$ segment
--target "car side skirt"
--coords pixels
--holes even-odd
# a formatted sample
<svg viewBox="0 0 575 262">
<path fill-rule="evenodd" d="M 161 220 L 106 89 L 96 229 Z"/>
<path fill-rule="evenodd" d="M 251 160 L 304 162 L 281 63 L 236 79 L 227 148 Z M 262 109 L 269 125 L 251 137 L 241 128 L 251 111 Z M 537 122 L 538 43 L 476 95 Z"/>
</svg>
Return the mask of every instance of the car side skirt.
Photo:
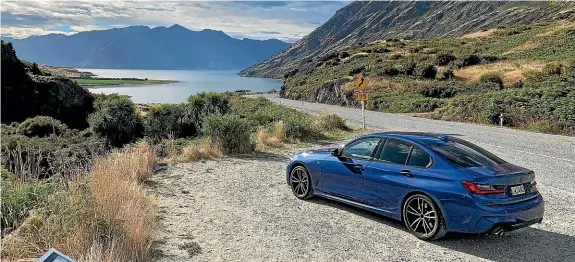
<svg viewBox="0 0 575 262">
<path fill-rule="evenodd" d="M 396 214 L 392 212 L 383 209 L 360 203 L 344 198 L 340 197 L 324 192 L 316 190 L 314 193 L 314 195 L 336 201 L 340 202 L 360 208 L 369 211 L 397 220 L 401 220 L 401 214 Z"/>
</svg>

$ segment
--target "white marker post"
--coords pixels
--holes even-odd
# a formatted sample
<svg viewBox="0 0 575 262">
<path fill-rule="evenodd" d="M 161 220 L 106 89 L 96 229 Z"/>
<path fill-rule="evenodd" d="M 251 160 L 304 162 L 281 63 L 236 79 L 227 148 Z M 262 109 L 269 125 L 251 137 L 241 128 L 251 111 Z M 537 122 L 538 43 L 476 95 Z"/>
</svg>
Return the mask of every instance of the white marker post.
<svg viewBox="0 0 575 262">
<path fill-rule="evenodd" d="M 361 105 L 362 119 L 362 129 L 365 130 L 365 115 L 364 111 L 365 105 L 365 101 L 361 101 Z"/>
</svg>

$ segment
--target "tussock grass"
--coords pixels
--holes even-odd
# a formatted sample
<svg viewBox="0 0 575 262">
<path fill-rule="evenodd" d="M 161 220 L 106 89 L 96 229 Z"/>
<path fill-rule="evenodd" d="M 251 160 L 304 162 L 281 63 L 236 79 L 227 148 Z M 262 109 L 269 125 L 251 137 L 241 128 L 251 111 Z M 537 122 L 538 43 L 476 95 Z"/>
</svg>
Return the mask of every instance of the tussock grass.
<svg viewBox="0 0 575 262">
<path fill-rule="evenodd" d="M 139 144 L 113 152 L 109 156 L 96 159 L 91 172 L 85 177 L 71 182 L 69 189 L 56 192 L 48 199 L 45 207 L 40 209 L 29 217 L 20 228 L 4 239 L 2 254 L 3 259 L 12 260 L 38 257 L 50 248 L 55 248 L 80 261 L 147 261 L 149 248 L 152 242 L 152 229 L 156 215 L 154 200 L 147 194 L 142 182 L 150 175 L 156 159 L 152 151 L 147 145 Z"/>
<path fill-rule="evenodd" d="M 210 159 L 219 158 L 223 156 L 222 149 L 221 145 L 215 142 L 210 139 L 203 139 L 198 143 L 189 145 L 183 148 L 183 156 L 186 161 L 197 161 L 205 159 Z"/>
<path fill-rule="evenodd" d="M 257 140 L 257 145 L 261 147 L 278 147 L 282 146 L 285 141 L 286 143 L 288 139 L 287 136 L 287 132 L 286 127 L 282 121 L 280 121 L 275 124 L 274 131 L 270 132 L 263 128 L 258 131 L 256 136 Z"/>
<path fill-rule="evenodd" d="M 334 131 L 338 130 L 349 131 L 350 129 L 346 124 L 344 119 L 335 114 L 328 114 L 324 113 L 314 117 L 313 122 L 312 122 L 315 129 L 316 129 L 323 132 L 328 131 Z"/>
</svg>

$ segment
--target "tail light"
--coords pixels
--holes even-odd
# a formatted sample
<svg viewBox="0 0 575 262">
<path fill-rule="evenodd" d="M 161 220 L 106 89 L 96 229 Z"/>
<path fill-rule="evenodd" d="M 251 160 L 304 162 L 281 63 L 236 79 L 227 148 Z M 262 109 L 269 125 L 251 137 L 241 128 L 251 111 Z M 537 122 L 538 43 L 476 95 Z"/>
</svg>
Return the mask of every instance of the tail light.
<svg viewBox="0 0 575 262">
<path fill-rule="evenodd" d="M 472 182 L 468 181 L 461 181 L 461 182 L 467 191 L 474 194 L 493 194 L 504 193 L 504 187 L 502 186 L 486 185 L 476 184 Z"/>
<path fill-rule="evenodd" d="M 537 187 L 537 183 L 536 181 L 532 181 L 529 185 L 531 190 L 531 192 L 536 192 L 538 191 Z"/>
</svg>

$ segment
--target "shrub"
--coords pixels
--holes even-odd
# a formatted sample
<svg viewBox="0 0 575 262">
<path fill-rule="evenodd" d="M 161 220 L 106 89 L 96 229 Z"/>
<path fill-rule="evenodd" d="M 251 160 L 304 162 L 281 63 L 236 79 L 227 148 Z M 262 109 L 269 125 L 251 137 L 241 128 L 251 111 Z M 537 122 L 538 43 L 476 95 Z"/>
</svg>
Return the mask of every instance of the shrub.
<svg viewBox="0 0 575 262">
<path fill-rule="evenodd" d="M 495 85 L 495 89 L 503 89 L 503 81 L 500 75 L 496 73 L 485 73 L 487 74 L 483 74 L 480 78 L 480 82 L 487 84 L 493 84 Z"/>
<path fill-rule="evenodd" d="M 67 131 L 67 127 L 58 120 L 50 117 L 44 116 L 38 116 L 31 118 L 27 119 L 18 126 L 18 133 L 30 137 L 43 137 L 51 135 L 59 135 Z"/>
<path fill-rule="evenodd" d="M 343 51 L 339 53 L 339 57 L 342 59 L 349 57 L 350 55 L 348 52 L 344 51 Z"/>
<path fill-rule="evenodd" d="M 414 61 L 408 60 L 401 64 L 398 70 L 403 74 L 408 75 L 412 75 L 415 73 L 416 65 L 417 65 Z"/>
<path fill-rule="evenodd" d="M 348 74 L 348 75 L 353 76 L 362 72 L 365 70 L 365 66 L 358 66 L 360 67 L 355 67 L 350 70 Z"/>
<path fill-rule="evenodd" d="M 456 58 L 451 52 L 447 53 L 443 52 L 438 54 L 437 55 L 436 64 L 440 66 L 445 66 L 452 62 L 452 61 L 456 60 Z"/>
<path fill-rule="evenodd" d="M 243 119 L 236 115 L 211 115 L 204 118 L 203 133 L 211 137 L 212 141 L 221 145 L 224 153 L 231 154 L 251 153 L 254 149 L 255 145 L 251 140 L 250 136 L 252 128 L 248 120 Z"/>
<path fill-rule="evenodd" d="M 437 73 L 437 68 L 433 65 L 427 64 L 420 64 L 419 66 L 418 64 L 415 70 L 416 75 L 419 77 L 427 79 L 433 79 L 435 78 Z"/>
<path fill-rule="evenodd" d="M 188 103 L 189 105 L 184 108 L 189 112 L 185 113 L 196 122 L 196 130 L 202 130 L 202 122 L 204 117 L 213 114 L 220 115 L 228 113 L 230 109 L 229 110 L 230 93 L 203 92 L 193 95 L 188 98 Z"/>
<path fill-rule="evenodd" d="M 316 129 L 321 132 L 322 131 L 327 131 L 342 130 L 347 131 L 351 129 L 346 125 L 346 124 L 344 119 L 339 116 L 335 114 L 322 114 L 315 117 L 314 116 L 313 124 Z"/>
<path fill-rule="evenodd" d="M 545 65 L 543 69 L 543 72 L 548 75 L 561 75 L 563 70 L 563 65 L 562 65 L 559 63 L 552 63 Z"/>
<path fill-rule="evenodd" d="M 295 139 L 307 139 L 317 137 L 317 132 L 313 128 L 311 117 L 308 115 L 299 114 L 296 114 L 283 118 L 283 121 L 286 129 L 286 133 L 287 137 Z"/>
<path fill-rule="evenodd" d="M 91 127 L 95 134 L 106 139 L 110 144 L 116 147 L 120 147 L 128 143 L 134 142 L 137 138 L 142 136 L 143 130 L 142 122 L 137 113 L 134 103 L 127 97 L 114 94 L 97 100 L 96 105 L 97 110 L 89 116 L 89 122 Z"/>
<path fill-rule="evenodd" d="M 455 79 L 455 75 L 453 70 L 451 68 L 445 69 L 447 70 L 442 71 L 438 79 L 444 81 Z"/>
<path fill-rule="evenodd" d="M 455 90 L 455 88 L 448 86 L 427 86 L 419 93 L 426 97 L 435 98 L 450 98 L 456 95 L 457 94 L 457 90 Z"/>
<path fill-rule="evenodd" d="M 284 78 L 286 79 L 290 77 L 295 76 L 298 72 L 299 71 L 296 67 L 296 69 L 290 71 L 284 74 Z"/>
<path fill-rule="evenodd" d="M 377 75 L 382 76 L 388 76 L 390 77 L 398 75 L 400 73 L 398 69 L 394 67 L 390 66 L 384 66 L 380 69 L 376 69 L 377 71 Z"/>
<path fill-rule="evenodd" d="M 464 67 L 469 66 L 476 65 L 481 63 L 481 57 L 480 57 L 477 55 L 473 54 L 467 57 L 460 58 L 457 62 L 458 67 Z"/>
<path fill-rule="evenodd" d="M 51 192 L 51 185 L 45 182 L 37 181 L 28 181 L 17 179 L 13 174 L 6 170 L 2 169 L 1 189 L 2 193 L 1 218 L 1 225 L 3 229 L 13 229 L 20 225 L 24 219 L 28 217 L 29 211 L 40 206 L 45 199 Z"/>
<path fill-rule="evenodd" d="M 191 104 L 161 104 L 160 106 L 152 107 L 144 118 L 143 122 L 145 133 L 152 143 L 156 143 L 167 137 L 178 138 L 194 136 L 198 135 L 197 126 L 199 126 L 199 121 L 194 114 L 194 109 Z"/>
<path fill-rule="evenodd" d="M 1 158 L 3 167 L 10 171 L 18 177 L 23 178 L 33 178 L 33 179 L 50 177 L 55 174 L 60 173 L 68 178 L 78 175 L 88 169 L 94 156 L 98 155 L 104 152 L 105 148 L 102 141 L 94 137 L 85 137 L 77 133 L 70 132 L 60 136 L 40 137 L 28 137 L 20 135 L 7 135 L 3 133 L 1 146 L 2 150 Z"/>
</svg>

